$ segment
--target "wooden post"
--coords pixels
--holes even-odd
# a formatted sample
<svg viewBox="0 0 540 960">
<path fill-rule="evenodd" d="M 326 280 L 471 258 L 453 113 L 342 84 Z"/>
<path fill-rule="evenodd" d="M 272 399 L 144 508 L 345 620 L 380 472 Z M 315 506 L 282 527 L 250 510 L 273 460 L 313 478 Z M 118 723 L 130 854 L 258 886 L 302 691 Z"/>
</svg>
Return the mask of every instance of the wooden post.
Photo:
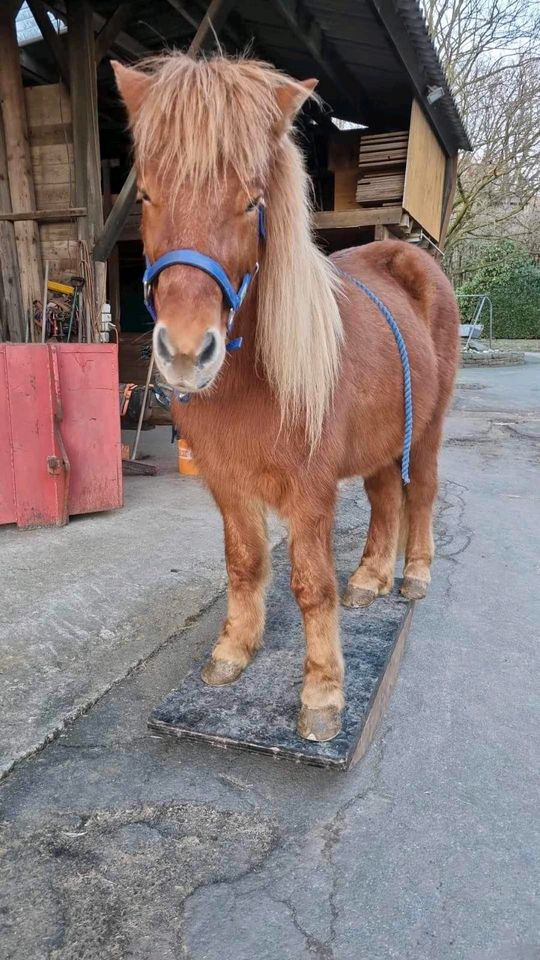
<svg viewBox="0 0 540 960">
<path fill-rule="evenodd" d="M 128 217 L 136 196 L 136 172 L 133 166 L 111 211 L 93 250 L 94 261 L 107 261 L 120 235 Z M 205 44 L 208 38 L 219 31 L 232 5 L 232 0 L 211 0 L 207 10 L 192 41 L 188 50 L 189 54 L 195 56 Z"/>
<path fill-rule="evenodd" d="M 0 264 L 0 315 L 2 319 L 3 337 L 8 333 L 11 341 L 20 342 L 24 341 L 25 320 L 20 282 L 14 222 L 5 220 L 0 222 L 0 247 L 1 251 Z M 9 213 L 11 209 L 11 197 L 9 185 L 7 159 L 3 123 L 0 113 L 0 212 Z"/>
<path fill-rule="evenodd" d="M 79 239 L 92 251 L 97 237 L 103 229 L 103 208 L 102 199 L 97 97 L 97 82 L 92 11 L 87 0 L 67 0 L 68 43 L 74 150 L 75 182 L 75 207 L 87 207 L 87 217 L 79 219 Z M 105 298 L 106 267 L 100 265 L 95 267 L 95 303 L 88 304 L 92 313 L 99 310 Z"/>
<path fill-rule="evenodd" d="M 23 211 L 35 209 L 35 198 L 23 87 L 15 25 L 15 12 L 17 5 L 10 2 L 0 3 L 0 48 L 2 52 L 0 63 L 0 93 L 5 141 L 5 149 L 12 208 Z M 24 322 L 33 333 L 33 300 L 40 300 L 42 291 L 42 271 L 38 223 L 33 220 L 14 222 Z"/>
<path fill-rule="evenodd" d="M 118 332 L 120 334 L 121 324 L 120 297 L 120 280 L 118 244 L 115 244 L 107 263 L 108 287 L 108 295 L 111 308 L 111 316 Z M 119 160 L 104 159 L 102 163 L 103 189 L 103 197 L 104 211 L 107 216 L 113 205 L 111 190 L 111 167 L 119 165 Z"/>
<path fill-rule="evenodd" d="M 374 229 L 374 240 L 378 241 L 383 240 L 390 239 L 394 239 L 393 235 L 387 226 L 382 224 L 377 224 Z"/>
</svg>

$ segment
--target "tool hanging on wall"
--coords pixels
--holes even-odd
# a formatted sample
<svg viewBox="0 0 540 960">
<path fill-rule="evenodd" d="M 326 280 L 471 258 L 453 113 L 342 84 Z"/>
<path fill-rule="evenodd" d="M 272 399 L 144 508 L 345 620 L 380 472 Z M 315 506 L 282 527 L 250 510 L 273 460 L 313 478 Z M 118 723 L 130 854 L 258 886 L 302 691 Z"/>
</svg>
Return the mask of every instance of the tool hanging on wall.
<svg viewBox="0 0 540 960">
<path fill-rule="evenodd" d="M 85 278 L 78 276 L 71 276 L 71 282 L 73 286 L 73 295 L 69 323 L 67 337 L 68 344 L 70 341 L 75 312 L 79 303 L 80 296 L 85 283 Z M 79 340 L 81 339 L 80 320 L 80 308 L 79 311 L 79 317 L 78 328 Z"/>
</svg>

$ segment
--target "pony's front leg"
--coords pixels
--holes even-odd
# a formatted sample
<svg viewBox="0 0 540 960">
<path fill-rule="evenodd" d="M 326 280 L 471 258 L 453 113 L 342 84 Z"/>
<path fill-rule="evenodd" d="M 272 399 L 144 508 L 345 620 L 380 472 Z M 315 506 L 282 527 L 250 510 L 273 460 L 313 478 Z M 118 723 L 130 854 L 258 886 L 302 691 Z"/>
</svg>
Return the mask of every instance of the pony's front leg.
<svg viewBox="0 0 540 960">
<path fill-rule="evenodd" d="M 341 730 L 341 712 L 344 706 L 343 685 L 344 668 L 338 629 L 338 594 L 333 562 L 331 538 L 333 522 L 335 493 L 327 503 L 318 503 L 319 510 L 308 507 L 305 499 L 298 500 L 289 514 L 291 563 L 292 567 L 291 585 L 303 616 L 305 630 L 306 650 L 301 706 L 298 723 L 298 733 L 305 739 L 320 741 L 332 740 Z"/>
<path fill-rule="evenodd" d="M 245 502 L 226 503 L 216 497 L 223 515 L 226 559 L 229 580 L 227 616 L 211 657 L 203 668 L 202 679 L 209 685 L 220 685 L 232 682 L 238 678 L 262 643 L 265 621 L 265 589 L 269 568 L 269 554 L 264 507 L 260 504 Z"/>
</svg>

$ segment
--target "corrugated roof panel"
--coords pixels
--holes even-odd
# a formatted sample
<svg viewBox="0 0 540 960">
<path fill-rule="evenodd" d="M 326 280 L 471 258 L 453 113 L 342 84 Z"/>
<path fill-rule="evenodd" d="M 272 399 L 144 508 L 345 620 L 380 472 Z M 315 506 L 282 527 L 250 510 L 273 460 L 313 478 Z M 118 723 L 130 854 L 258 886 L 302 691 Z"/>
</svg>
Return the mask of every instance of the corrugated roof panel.
<svg viewBox="0 0 540 960">
<path fill-rule="evenodd" d="M 25 0 L 20 9 L 16 19 L 16 29 L 18 45 L 23 46 L 42 39 L 41 33 L 37 24 Z M 63 24 L 58 30 L 58 22 L 52 13 L 49 12 L 49 17 L 55 29 L 61 33 L 65 32 L 65 27 Z"/>
</svg>

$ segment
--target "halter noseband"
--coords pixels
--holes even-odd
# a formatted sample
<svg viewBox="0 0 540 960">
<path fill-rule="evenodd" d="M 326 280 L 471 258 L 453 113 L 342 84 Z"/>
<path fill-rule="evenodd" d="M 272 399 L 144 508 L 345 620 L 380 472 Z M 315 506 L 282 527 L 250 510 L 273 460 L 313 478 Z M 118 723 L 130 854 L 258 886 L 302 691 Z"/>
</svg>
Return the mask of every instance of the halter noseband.
<svg viewBox="0 0 540 960">
<path fill-rule="evenodd" d="M 238 289 L 235 290 L 226 272 L 219 262 L 205 254 L 198 251 L 184 248 L 170 251 L 164 254 L 151 264 L 147 258 L 143 281 L 144 303 L 154 322 L 158 322 L 153 300 L 152 285 L 163 270 L 174 265 L 187 265 L 201 270 L 214 279 L 220 288 L 224 298 L 229 307 L 229 315 L 227 323 L 227 335 L 231 333 L 235 315 L 242 303 L 252 280 L 256 275 L 260 266 L 257 262 L 253 271 L 245 274 Z M 264 241 L 266 237 L 265 210 L 262 201 L 258 206 L 258 233 L 259 241 Z M 228 341 L 226 349 L 230 352 L 242 347 L 242 336 Z"/>
</svg>

